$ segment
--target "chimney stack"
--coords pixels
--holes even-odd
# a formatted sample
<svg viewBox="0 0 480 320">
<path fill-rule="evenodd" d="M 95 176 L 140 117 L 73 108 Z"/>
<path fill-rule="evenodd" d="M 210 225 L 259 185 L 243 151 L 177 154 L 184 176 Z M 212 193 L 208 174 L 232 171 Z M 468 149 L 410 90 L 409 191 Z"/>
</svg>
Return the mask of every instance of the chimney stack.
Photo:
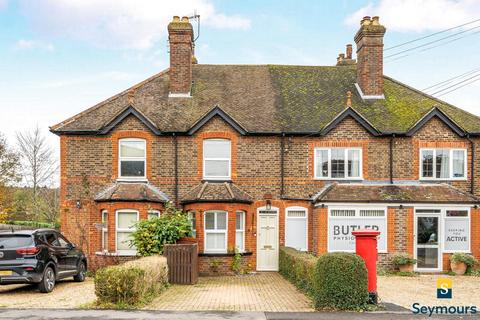
<svg viewBox="0 0 480 320">
<path fill-rule="evenodd" d="M 192 78 L 193 46 L 193 29 L 188 17 L 182 17 L 174 16 L 172 22 L 169 23 L 168 27 L 170 50 L 170 60 L 169 79 L 170 77 L 169 94 L 170 97 L 190 97 Z"/>
<path fill-rule="evenodd" d="M 344 66 L 353 65 L 357 62 L 356 61 L 355 59 L 352 59 L 352 46 L 351 44 L 347 44 L 346 47 L 346 53 L 340 53 L 338 57 L 337 58 L 337 66 Z"/>
<path fill-rule="evenodd" d="M 379 23 L 379 17 L 377 16 L 371 18 L 367 16 L 360 21 L 360 28 L 354 38 L 357 46 L 357 81 L 358 87 L 363 99 L 383 99 L 383 38 L 386 31 L 385 27 Z"/>
</svg>

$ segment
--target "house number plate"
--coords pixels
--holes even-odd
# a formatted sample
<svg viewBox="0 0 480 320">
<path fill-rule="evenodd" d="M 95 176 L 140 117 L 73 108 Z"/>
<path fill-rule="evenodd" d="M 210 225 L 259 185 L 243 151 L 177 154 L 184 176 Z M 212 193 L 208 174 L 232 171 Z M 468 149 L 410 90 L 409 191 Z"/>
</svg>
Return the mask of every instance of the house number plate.
<svg viewBox="0 0 480 320">
<path fill-rule="evenodd" d="M 263 249 L 272 249 L 272 245 L 264 245 Z"/>
</svg>

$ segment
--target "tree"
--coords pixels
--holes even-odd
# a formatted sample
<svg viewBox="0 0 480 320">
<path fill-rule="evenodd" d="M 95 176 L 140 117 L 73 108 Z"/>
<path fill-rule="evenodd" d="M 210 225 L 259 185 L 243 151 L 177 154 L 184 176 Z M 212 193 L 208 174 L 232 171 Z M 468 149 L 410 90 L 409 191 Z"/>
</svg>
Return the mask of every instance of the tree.
<svg viewBox="0 0 480 320">
<path fill-rule="evenodd" d="M 7 142 L 3 135 L 0 132 L 0 186 L 8 186 L 19 181 L 19 156 L 8 147 Z"/>
<path fill-rule="evenodd" d="M 53 150 L 46 142 L 45 138 L 41 133 L 38 125 L 33 131 L 17 132 L 16 137 L 19 151 L 24 168 L 23 173 L 23 177 L 28 186 L 33 189 L 33 196 L 36 200 L 38 193 L 38 189 L 43 186 L 51 186 L 55 175 L 58 170 L 58 164 L 53 155 Z"/>
<path fill-rule="evenodd" d="M 51 222 L 56 222 L 59 214 L 58 190 L 53 188 L 55 175 L 58 171 L 58 163 L 54 156 L 54 151 L 47 143 L 45 138 L 41 133 L 38 126 L 31 131 L 17 132 L 16 136 L 18 149 L 23 167 L 22 173 L 23 179 L 28 188 L 24 189 L 25 194 L 21 199 L 24 203 L 18 201 L 16 205 L 26 207 L 26 214 L 37 220 L 41 220 Z"/>
<path fill-rule="evenodd" d="M 6 219 L 6 215 L 12 210 L 13 202 L 13 195 L 10 186 L 15 183 L 19 181 L 19 156 L 8 147 L 7 142 L 3 135 L 0 132 L 0 210 L 1 220 Z"/>
</svg>

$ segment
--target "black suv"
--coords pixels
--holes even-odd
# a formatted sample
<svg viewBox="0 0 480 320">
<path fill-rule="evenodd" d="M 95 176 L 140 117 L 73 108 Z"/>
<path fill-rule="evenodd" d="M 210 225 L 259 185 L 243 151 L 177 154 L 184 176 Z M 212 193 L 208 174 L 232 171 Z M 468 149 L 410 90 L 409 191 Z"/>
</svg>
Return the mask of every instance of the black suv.
<svg viewBox="0 0 480 320">
<path fill-rule="evenodd" d="M 41 292 L 47 293 L 52 291 L 57 280 L 73 276 L 74 280 L 78 282 L 84 282 L 87 268 L 87 261 L 85 256 L 81 250 L 77 248 L 60 233 L 51 229 L 37 229 L 39 230 L 4 231 L 0 231 L 0 285 L 12 284 L 37 283 Z"/>
</svg>

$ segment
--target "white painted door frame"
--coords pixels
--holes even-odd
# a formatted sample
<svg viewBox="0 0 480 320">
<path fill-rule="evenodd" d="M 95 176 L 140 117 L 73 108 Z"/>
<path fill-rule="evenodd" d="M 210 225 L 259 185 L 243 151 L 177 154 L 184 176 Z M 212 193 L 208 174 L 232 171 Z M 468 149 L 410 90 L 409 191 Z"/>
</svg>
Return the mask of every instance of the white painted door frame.
<svg viewBox="0 0 480 320">
<path fill-rule="evenodd" d="M 442 271 L 443 267 L 443 252 L 442 248 L 443 226 L 442 216 L 441 212 L 439 213 L 417 213 L 415 209 L 414 218 L 414 258 L 417 259 L 418 257 L 418 243 L 417 245 L 418 237 L 418 217 L 434 217 L 438 219 L 437 229 L 438 227 L 437 236 L 437 245 L 432 247 L 437 247 L 437 255 L 438 253 L 437 262 L 437 268 L 418 268 L 416 263 L 413 269 L 418 272 L 435 272 Z"/>
<path fill-rule="evenodd" d="M 266 207 L 261 207 L 257 209 L 257 251 L 256 249 L 257 255 L 257 271 L 278 271 L 279 249 L 279 208 L 273 206 L 270 211 L 276 213 L 271 213 L 267 214 L 263 213 L 259 213 L 262 211 L 266 211 Z M 275 265 L 265 266 L 262 263 L 261 259 L 263 256 L 260 251 L 264 244 L 260 244 L 262 229 L 261 231 L 260 224 L 262 220 L 260 217 L 263 216 L 272 216 L 275 215 L 275 221 L 276 225 L 275 227 L 276 231 L 274 236 L 275 250 L 268 250 L 274 252 L 269 252 L 269 254 L 274 254 Z"/>
</svg>

